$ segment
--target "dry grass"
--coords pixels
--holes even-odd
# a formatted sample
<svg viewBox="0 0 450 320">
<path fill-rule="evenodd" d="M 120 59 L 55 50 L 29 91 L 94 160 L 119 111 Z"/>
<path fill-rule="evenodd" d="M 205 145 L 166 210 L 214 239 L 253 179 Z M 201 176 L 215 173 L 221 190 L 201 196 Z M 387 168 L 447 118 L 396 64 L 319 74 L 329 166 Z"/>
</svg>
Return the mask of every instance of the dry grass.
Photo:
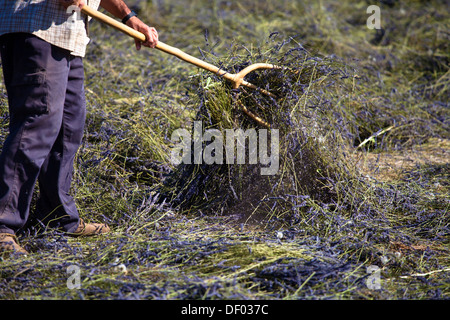
<svg viewBox="0 0 450 320">
<path fill-rule="evenodd" d="M 88 113 L 85 137 L 77 158 L 73 189 L 82 216 L 87 220 L 108 222 L 114 230 L 110 236 L 87 239 L 69 239 L 53 230 L 37 236 L 33 228 L 20 234 L 19 241 L 32 253 L 27 257 L 1 260 L 0 265 L 0 296 L 6 299 L 448 299 L 450 295 L 448 168 L 449 138 L 449 29 L 446 2 L 396 1 L 394 6 L 381 5 L 385 35 L 377 41 L 375 31 L 365 28 L 367 1 L 253 1 L 227 2 L 194 0 L 187 8 L 184 1 L 168 1 L 132 1 L 141 18 L 156 25 L 163 41 L 218 65 L 233 69 L 249 63 L 269 61 L 290 64 L 303 71 L 300 81 L 256 72 L 252 81 L 280 90 L 285 98 L 272 105 L 256 96 L 255 104 L 251 93 L 240 92 L 247 106 L 275 125 L 291 120 L 292 126 L 284 125 L 285 133 L 296 132 L 296 148 L 283 150 L 305 150 L 306 158 L 298 158 L 295 152 L 285 159 L 295 159 L 305 170 L 294 170 L 286 161 L 282 167 L 285 181 L 276 176 L 272 181 L 250 180 L 251 174 L 232 181 L 241 185 L 235 191 L 250 201 L 220 207 L 222 211 L 201 209 L 210 201 L 202 201 L 203 194 L 196 194 L 195 205 L 177 209 L 171 201 L 162 203 L 157 191 L 177 169 L 170 162 L 171 133 L 178 128 L 191 128 L 193 120 L 201 116 L 212 124 L 252 126 L 253 122 L 231 103 L 233 93 L 220 79 L 154 50 L 135 52 L 131 40 L 98 23 L 91 25 L 92 39 L 85 62 Z M 67 268 L 70 264 L 80 266 L 82 283 L 80 290 L 69 290 Z M 378 266 L 381 272 L 381 290 L 371 290 L 366 284 L 368 266 Z M 5 88 L 0 91 L 0 138 L 5 138 L 8 122 Z M 231 194 L 221 179 L 210 185 L 208 200 L 224 199 Z M 256 223 L 248 224 L 239 217 L 255 208 L 263 212 Z M 275 181 L 284 181 L 284 185 L 270 201 L 257 202 L 271 193 Z M 300 180 L 289 185 L 290 178 L 306 178 L 312 188 L 302 189 Z M 296 53 L 306 60 L 290 60 Z M 194 190 L 206 190 L 201 182 Z M 249 169 L 244 166 L 232 172 Z"/>
</svg>

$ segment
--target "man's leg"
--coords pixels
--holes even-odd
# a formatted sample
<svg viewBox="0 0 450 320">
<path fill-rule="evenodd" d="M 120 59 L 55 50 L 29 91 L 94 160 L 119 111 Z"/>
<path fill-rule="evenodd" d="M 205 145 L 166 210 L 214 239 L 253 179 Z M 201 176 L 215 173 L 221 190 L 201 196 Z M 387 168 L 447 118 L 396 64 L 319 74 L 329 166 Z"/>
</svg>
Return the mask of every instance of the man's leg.
<svg viewBox="0 0 450 320">
<path fill-rule="evenodd" d="M 10 119 L 10 132 L 4 144 L 0 158 L 0 233 L 8 233 L 13 234 L 23 227 L 28 218 L 31 199 L 36 181 L 41 167 L 46 159 L 58 136 L 61 127 L 68 75 L 68 51 L 59 49 L 40 39 L 29 34 L 18 33 L 0 37 L 3 74 L 8 95 Z"/>
<path fill-rule="evenodd" d="M 90 236 L 109 232 L 109 227 L 104 224 L 92 223 L 86 224 L 79 216 L 75 202 L 70 192 L 73 170 L 74 159 L 83 137 L 86 112 L 84 89 L 84 73 L 82 61 L 81 57 L 71 57 L 69 60 L 69 69 L 68 80 L 61 128 L 51 151 L 42 166 L 39 177 L 40 195 L 37 204 L 36 213 L 36 217 L 45 224 L 54 227 L 61 228 L 73 236 Z"/>
<path fill-rule="evenodd" d="M 70 190 L 73 172 L 73 164 L 76 153 L 81 143 L 83 135 L 86 111 L 83 81 L 84 83 L 84 73 L 82 61 L 81 57 L 71 57 L 69 60 L 69 73 L 63 113 L 61 129 L 51 151 L 42 166 L 38 180 L 40 192 L 36 210 L 36 217 L 45 224 L 54 227 L 59 227 L 68 232 L 74 232 L 79 224 L 79 215 L 73 198 L 70 194 Z"/>
</svg>

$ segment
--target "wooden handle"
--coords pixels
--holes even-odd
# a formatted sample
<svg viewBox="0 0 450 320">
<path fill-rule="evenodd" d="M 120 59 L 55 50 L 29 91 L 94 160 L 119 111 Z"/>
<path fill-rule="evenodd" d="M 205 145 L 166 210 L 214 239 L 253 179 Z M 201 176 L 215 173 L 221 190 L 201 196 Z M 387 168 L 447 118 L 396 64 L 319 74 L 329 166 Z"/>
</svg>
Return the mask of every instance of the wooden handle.
<svg viewBox="0 0 450 320">
<path fill-rule="evenodd" d="M 159 40 L 155 48 L 175 56 L 182 60 L 197 66 L 211 72 L 219 74 L 229 80 L 234 82 L 234 75 L 227 72 L 219 68 L 204 61 L 194 57 L 184 52 L 177 48 L 168 45 L 160 41 Z M 147 39 L 144 34 L 112 18 L 98 11 L 93 9 L 87 5 L 84 5 L 81 10 L 85 14 L 90 16 L 132 37 L 143 42 Z"/>
<path fill-rule="evenodd" d="M 85 14 L 90 16 L 104 23 L 109 25 L 126 34 L 136 39 L 142 41 L 147 40 L 144 34 L 132 28 L 131 28 L 124 24 L 92 8 L 85 4 L 80 11 Z"/>
</svg>

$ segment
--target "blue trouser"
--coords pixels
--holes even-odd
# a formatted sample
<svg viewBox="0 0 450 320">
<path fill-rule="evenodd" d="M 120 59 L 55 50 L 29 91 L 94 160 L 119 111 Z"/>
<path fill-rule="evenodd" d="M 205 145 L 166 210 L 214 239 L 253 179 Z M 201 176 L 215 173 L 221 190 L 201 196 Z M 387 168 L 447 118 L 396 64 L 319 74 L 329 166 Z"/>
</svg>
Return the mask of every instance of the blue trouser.
<svg viewBox="0 0 450 320">
<path fill-rule="evenodd" d="M 74 232 L 79 223 L 79 215 L 73 198 L 69 193 L 72 178 L 74 157 L 81 143 L 84 127 L 86 110 L 83 84 L 84 78 L 82 58 L 70 55 L 69 51 L 54 46 L 30 34 L 16 33 L 0 36 L 0 45 L 4 80 L 8 96 L 10 122 L 9 134 L 4 143 L 0 159 L 0 232 L 14 233 L 21 229 L 28 220 L 33 192 L 37 181 L 39 185 L 39 193 L 36 208 L 35 217 L 46 225 L 59 228 L 68 232 Z"/>
</svg>

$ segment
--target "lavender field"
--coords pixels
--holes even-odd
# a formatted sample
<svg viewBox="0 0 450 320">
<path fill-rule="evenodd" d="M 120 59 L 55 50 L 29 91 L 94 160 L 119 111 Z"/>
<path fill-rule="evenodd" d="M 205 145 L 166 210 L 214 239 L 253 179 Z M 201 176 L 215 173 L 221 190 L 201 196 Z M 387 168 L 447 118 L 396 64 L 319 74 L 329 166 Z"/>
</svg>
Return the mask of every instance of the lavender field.
<svg viewBox="0 0 450 320">
<path fill-rule="evenodd" d="M 17 237 L 30 254 L 26 257 L 0 258 L 0 299 L 74 299 L 257 300 L 450 299 L 450 202 L 449 193 L 450 155 L 449 104 L 450 22 L 447 1 L 270 1 L 206 1 L 154 0 L 129 2 L 142 20 L 156 27 L 162 41 L 233 73 L 253 63 L 264 62 L 285 67 L 279 70 L 259 70 L 248 75 L 248 81 L 275 94 L 275 98 L 247 88 L 234 89 L 218 75 L 209 73 L 155 49 L 134 50 L 134 40 L 97 21 L 91 21 L 89 46 L 85 60 L 85 83 L 88 112 L 84 140 L 76 159 L 73 191 L 82 217 L 87 221 L 107 222 L 113 231 L 108 235 L 86 239 L 70 238 L 55 230 L 40 231 L 32 224 Z M 204 129 L 279 130 L 279 167 L 275 175 L 260 175 L 261 163 L 229 164 L 174 164 L 170 157 L 174 144 L 172 133 L 178 129 L 193 130 L 194 121 L 201 121 Z M 6 137 L 8 128 L 7 92 L 0 82 L 0 141 Z M 381 29 L 370 29 L 372 13 L 366 11 L 370 4 L 380 8 Z M 249 116 L 249 111 L 265 121 L 269 127 Z"/>
</svg>

